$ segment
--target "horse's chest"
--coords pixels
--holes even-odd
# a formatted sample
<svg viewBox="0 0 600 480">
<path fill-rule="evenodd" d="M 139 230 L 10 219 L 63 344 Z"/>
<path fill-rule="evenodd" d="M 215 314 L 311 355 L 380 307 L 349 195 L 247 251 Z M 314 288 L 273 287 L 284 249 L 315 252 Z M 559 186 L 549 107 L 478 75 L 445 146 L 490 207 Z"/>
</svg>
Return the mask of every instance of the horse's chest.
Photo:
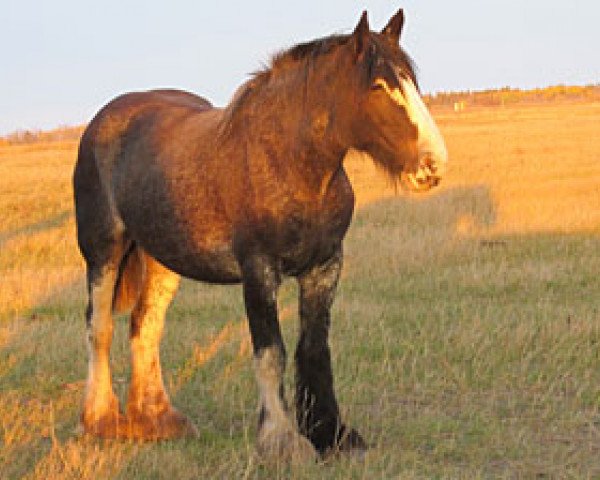
<svg viewBox="0 0 600 480">
<path fill-rule="evenodd" d="M 285 271 L 290 274 L 298 273 L 314 264 L 322 262 L 330 258 L 339 247 L 347 230 L 351 216 L 351 207 L 345 206 L 340 207 L 314 211 L 309 214 L 304 213 L 290 212 L 279 225 L 274 235 L 282 264 Z"/>
</svg>

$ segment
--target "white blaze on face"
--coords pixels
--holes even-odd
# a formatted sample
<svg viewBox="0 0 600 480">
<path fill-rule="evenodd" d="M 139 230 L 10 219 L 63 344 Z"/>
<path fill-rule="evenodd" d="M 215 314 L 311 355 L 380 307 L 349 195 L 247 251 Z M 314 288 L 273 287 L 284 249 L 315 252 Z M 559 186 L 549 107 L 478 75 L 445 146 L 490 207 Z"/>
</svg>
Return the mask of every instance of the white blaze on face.
<svg viewBox="0 0 600 480">
<path fill-rule="evenodd" d="M 432 167 L 436 169 L 433 173 L 439 176 L 443 173 L 447 159 L 447 152 L 444 140 L 439 130 L 411 79 L 400 77 L 399 80 L 402 88 L 390 88 L 386 81 L 380 78 L 376 81 L 391 98 L 396 103 L 405 109 L 410 120 L 416 127 L 418 136 L 417 143 L 418 154 L 420 163 L 423 161 L 422 167 Z M 432 165 L 425 165 L 428 163 Z"/>
</svg>

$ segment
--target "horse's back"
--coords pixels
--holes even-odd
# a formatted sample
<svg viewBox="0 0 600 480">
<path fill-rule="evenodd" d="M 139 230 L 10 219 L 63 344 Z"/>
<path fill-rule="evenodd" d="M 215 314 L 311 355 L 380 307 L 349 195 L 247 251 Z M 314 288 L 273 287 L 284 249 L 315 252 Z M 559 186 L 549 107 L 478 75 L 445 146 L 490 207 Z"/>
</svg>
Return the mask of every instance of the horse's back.
<svg viewBox="0 0 600 480">
<path fill-rule="evenodd" d="M 92 124 L 98 119 L 102 119 L 105 115 L 116 113 L 117 111 L 121 114 L 128 111 L 132 113 L 139 111 L 140 109 L 163 108 L 186 108 L 192 111 L 201 112 L 213 108 L 212 104 L 206 99 L 190 92 L 174 89 L 158 89 L 147 91 L 125 93 L 115 98 L 108 103 L 101 109 L 92 122 Z"/>
<path fill-rule="evenodd" d="M 164 89 L 144 92 L 133 92 L 120 95 L 108 103 L 97 113 L 83 133 L 80 143 L 77 162 L 74 175 L 75 203 L 86 189 L 109 187 L 115 163 L 124 156 L 124 152 L 134 143 L 139 146 L 145 142 L 155 144 L 152 133 L 158 123 L 170 123 L 175 130 L 177 123 L 181 123 L 190 117 L 201 116 L 211 111 L 213 107 L 209 101 L 192 93 L 173 89 Z M 95 182 L 103 185 L 94 185 Z"/>
<path fill-rule="evenodd" d="M 144 92 L 132 92 L 118 96 L 103 107 L 92 120 L 82 135 L 75 175 L 75 183 L 77 188 L 78 172 L 85 163 L 94 163 L 97 168 L 101 170 L 105 168 L 112 169 L 113 164 L 128 146 L 133 142 L 154 141 L 151 137 L 153 131 L 159 123 L 169 123 L 172 129 L 177 130 L 177 124 L 185 121 L 191 117 L 202 116 L 214 109 L 211 103 L 204 98 L 185 91 L 170 89 L 161 89 Z"/>
<path fill-rule="evenodd" d="M 163 100 L 163 101 L 184 106 L 201 111 L 213 108 L 211 102 L 204 98 L 190 92 L 174 89 L 158 89 L 147 92 L 143 92 L 151 99 Z"/>
<path fill-rule="evenodd" d="M 118 96 L 103 107 L 96 115 L 86 129 L 82 137 L 81 147 L 96 148 L 100 145 L 106 145 L 116 141 L 121 141 L 123 136 L 127 135 L 132 126 L 136 124 L 153 122 L 158 118 L 182 118 L 204 113 L 213 109 L 212 104 L 207 99 L 185 91 L 170 89 L 161 89 L 142 92 L 131 92 Z"/>
</svg>

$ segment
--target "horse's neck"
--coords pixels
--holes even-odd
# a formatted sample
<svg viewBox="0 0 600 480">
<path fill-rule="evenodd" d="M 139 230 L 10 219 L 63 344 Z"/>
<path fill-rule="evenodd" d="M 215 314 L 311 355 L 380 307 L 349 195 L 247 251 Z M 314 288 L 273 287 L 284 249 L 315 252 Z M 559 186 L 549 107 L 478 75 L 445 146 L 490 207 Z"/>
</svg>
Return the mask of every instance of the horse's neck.
<svg viewBox="0 0 600 480">
<path fill-rule="evenodd" d="M 280 144 L 277 149 L 265 153 L 271 156 L 271 161 L 280 167 L 281 180 L 292 183 L 303 190 L 306 195 L 312 197 L 321 197 L 325 194 L 331 179 L 341 167 L 346 152 L 322 138 L 315 137 L 301 131 L 302 127 L 298 125 L 298 129 L 284 135 L 285 141 Z"/>
<path fill-rule="evenodd" d="M 328 131 L 330 116 L 325 110 L 307 106 L 297 84 L 288 85 L 284 85 L 277 92 L 266 90 L 264 95 L 254 95 L 245 106 L 245 121 L 236 123 L 237 132 L 232 132 L 238 148 L 244 148 L 246 155 L 246 161 L 254 163 L 256 169 L 270 169 L 270 174 L 282 182 L 296 185 L 310 196 L 322 196 L 327 189 L 331 179 L 341 166 L 346 151 Z"/>
</svg>

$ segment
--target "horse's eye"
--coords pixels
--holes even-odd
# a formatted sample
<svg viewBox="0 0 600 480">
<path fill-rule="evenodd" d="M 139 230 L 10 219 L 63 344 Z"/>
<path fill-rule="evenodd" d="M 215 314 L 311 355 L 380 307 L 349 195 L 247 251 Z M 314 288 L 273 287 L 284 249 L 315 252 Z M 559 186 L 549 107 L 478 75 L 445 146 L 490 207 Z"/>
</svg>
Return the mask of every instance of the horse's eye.
<svg viewBox="0 0 600 480">
<path fill-rule="evenodd" d="M 382 81 L 378 80 L 379 81 L 375 81 L 371 86 L 371 90 L 375 91 L 384 89 L 384 85 Z"/>
</svg>

